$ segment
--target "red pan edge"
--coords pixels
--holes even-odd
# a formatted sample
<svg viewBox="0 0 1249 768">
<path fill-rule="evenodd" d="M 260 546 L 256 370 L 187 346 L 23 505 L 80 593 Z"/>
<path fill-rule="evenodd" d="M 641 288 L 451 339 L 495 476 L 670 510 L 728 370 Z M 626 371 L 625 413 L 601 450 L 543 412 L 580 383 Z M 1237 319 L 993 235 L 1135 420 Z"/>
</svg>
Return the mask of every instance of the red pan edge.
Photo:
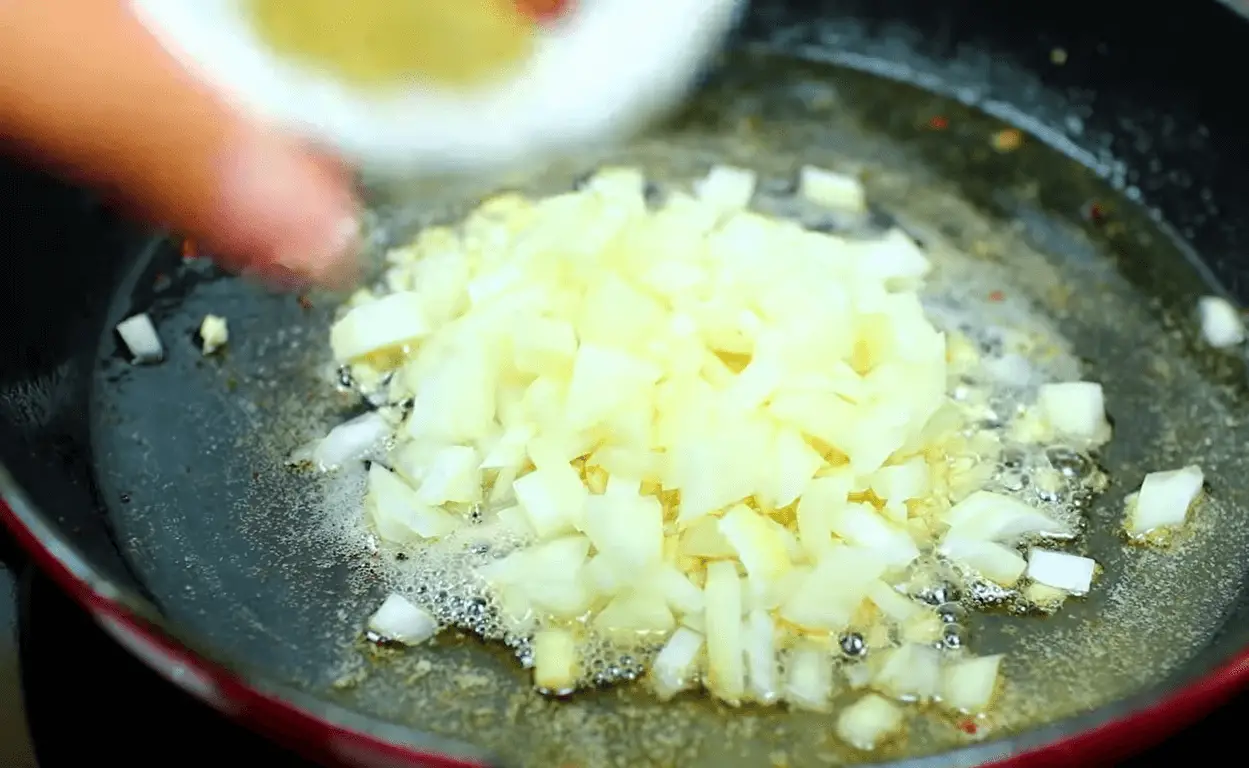
<svg viewBox="0 0 1249 768">
<path fill-rule="evenodd" d="M 254 688 L 239 677 L 197 655 L 101 593 L 72 570 L 7 504 L 0 500 L 0 517 L 35 562 L 112 637 L 155 671 L 226 716 L 323 765 L 363 768 L 479 768 L 478 764 L 398 745 L 327 721 L 310 712 Z M 1169 694 L 1149 706 L 1094 727 L 988 764 L 994 768 L 1045 768 L 1078 765 L 1108 765 L 1149 748 L 1204 717 L 1249 683 L 1249 647 L 1228 663 L 1190 685 Z"/>
</svg>

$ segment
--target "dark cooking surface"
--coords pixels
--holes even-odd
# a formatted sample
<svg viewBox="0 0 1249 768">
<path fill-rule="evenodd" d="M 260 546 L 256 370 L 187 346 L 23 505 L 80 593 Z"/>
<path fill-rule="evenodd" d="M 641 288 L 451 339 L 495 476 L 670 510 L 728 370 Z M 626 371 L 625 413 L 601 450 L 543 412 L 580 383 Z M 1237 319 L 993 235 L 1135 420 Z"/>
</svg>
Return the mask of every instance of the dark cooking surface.
<svg viewBox="0 0 1249 768">
<path fill-rule="evenodd" d="M 149 723 L 168 723 L 180 743 L 191 745 L 205 764 L 235 764 L 242 759 L 255 760 L 271 768 L 311 768 L 312 764 L 292 756 L 227 720 L 170 685 L 106 638 L 76 606 L 42 575 L 27 573 L 24 586 L 22 672 L 29 687 L 28 706 L 40 768 L 76 768 L 81 765 L 82 745 L 89 744 L 97 762 L 123 761 L 134 768 L 169 765 L 170 755 L 156 740 Z M 1197 750 L 1215 750 L 1238 743 L 1238 727 L 1249 713 L 1249 697 L 1243 697 L 1150 753 L 1122 765 L 1128 768 L 1163 765 L 1193 756 Z M 15 676 L 0 675 L 0 768 L 33 768 L 31 749 L 20 726 L 21 709 Z M 10 643 L 18 610 L 16 575 L 0 562 L 0 670 L 17 669 L 16 645 Z M 74 711 L 91 715 L 73 718 L 74 739 L 65 738 L 65 682 L 73 686 Z M 0 532 L 0 552 L 9 545 Z M 125 705 L 119 705 L 119 693 L 124 691 Z"/>
</svg>

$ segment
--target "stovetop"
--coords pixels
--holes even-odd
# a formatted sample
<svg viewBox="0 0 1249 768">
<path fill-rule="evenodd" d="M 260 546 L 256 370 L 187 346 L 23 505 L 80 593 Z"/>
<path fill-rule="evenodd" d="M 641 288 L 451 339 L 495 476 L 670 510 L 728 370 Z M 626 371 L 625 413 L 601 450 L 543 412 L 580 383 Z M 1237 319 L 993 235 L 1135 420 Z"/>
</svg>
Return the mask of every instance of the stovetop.
<svg viewBox="0 0 1249 768">
<path fill-rule="evenodd" d="M 243 759 L 254 760 L 272 768 L 309 768 L 311 764 L 282 750 L 227 720 L 159 677 L 103 635 L 91 619 L 44 577 L 26 564 L 0 530 L 0 768 L 76 768 L 83 764 L 83 745 L 89 745 L 93 763 L 124 762 L 131 768 L 169 765 L 168 735 L 192 748 L 204 764 L 229 764 Z M 1201 749 L 1236 748 L 1249 707 L 1249 694 L 1145 756 L 1123 764 L 1127 768 L 1140 768 L 1191 759 Z"/>
</svg>

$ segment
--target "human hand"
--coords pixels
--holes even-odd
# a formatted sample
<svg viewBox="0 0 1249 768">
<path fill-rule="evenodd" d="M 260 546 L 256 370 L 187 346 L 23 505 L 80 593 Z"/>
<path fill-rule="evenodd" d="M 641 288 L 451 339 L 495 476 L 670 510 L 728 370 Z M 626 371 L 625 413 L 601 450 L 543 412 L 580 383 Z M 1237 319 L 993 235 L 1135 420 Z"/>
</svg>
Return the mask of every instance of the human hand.
<svg viewBox="0 0 1249 768">
<path fill-rule="evenodd" d="M 67 178 L 94 187 L 133 214 L 195 240 L 229 270 L 253 276 L 283 289 L 311 283 L 344 287 L 354 279 L 359 236 L 352 173 L 338 161 L 239 113 L 186 71 L 138 23 L 123 0 L 16 0 L 0 4 L 0 150 L 15 152 Z"/>
</svg>

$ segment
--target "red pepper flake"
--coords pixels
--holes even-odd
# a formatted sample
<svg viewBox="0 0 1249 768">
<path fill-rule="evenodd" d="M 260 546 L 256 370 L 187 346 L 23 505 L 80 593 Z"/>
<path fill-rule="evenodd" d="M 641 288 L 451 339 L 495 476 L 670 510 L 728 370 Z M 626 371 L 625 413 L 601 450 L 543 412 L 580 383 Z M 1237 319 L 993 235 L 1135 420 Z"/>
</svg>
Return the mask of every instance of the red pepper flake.
<svg viewBox="0 0 1249 768">
<path fill-rule="evenodd" d="M 969 735 L 976 735 L 979 729 L 977 723 L 972 720 L 964 720 L 959 725 L 960 730 Z"/>
<path fill-rule="evenodd" d="M 182 241 L 181 248 L 181 255 L 184 260 L 191 260 L 199 257 L 199 252 L 194 240 L 187 238 Z"/>
<path fill-rule="evenodd" d="M 297 301 L 300 307 L 305 310 L 309 310 L 313 308 L 313 304 L 309 297 L 305 294 L 300 294 L 297 299 Z"/>
<path fill-rule="evenodd" d="M 939 115 L 935 115 L 928 120 L 927 127 L 932 130 L 945 130 L 948 126 L 948 120 L 946 117 Z"/>
<path fill-rule="evenodd" d="M 1005 296 L 1004 292 L 1000 290 L 995 290 L 990 293 L 988 297 L 989 301 L 994 302 L 1001 302 L 1004 300 Z"/>
</svg>

